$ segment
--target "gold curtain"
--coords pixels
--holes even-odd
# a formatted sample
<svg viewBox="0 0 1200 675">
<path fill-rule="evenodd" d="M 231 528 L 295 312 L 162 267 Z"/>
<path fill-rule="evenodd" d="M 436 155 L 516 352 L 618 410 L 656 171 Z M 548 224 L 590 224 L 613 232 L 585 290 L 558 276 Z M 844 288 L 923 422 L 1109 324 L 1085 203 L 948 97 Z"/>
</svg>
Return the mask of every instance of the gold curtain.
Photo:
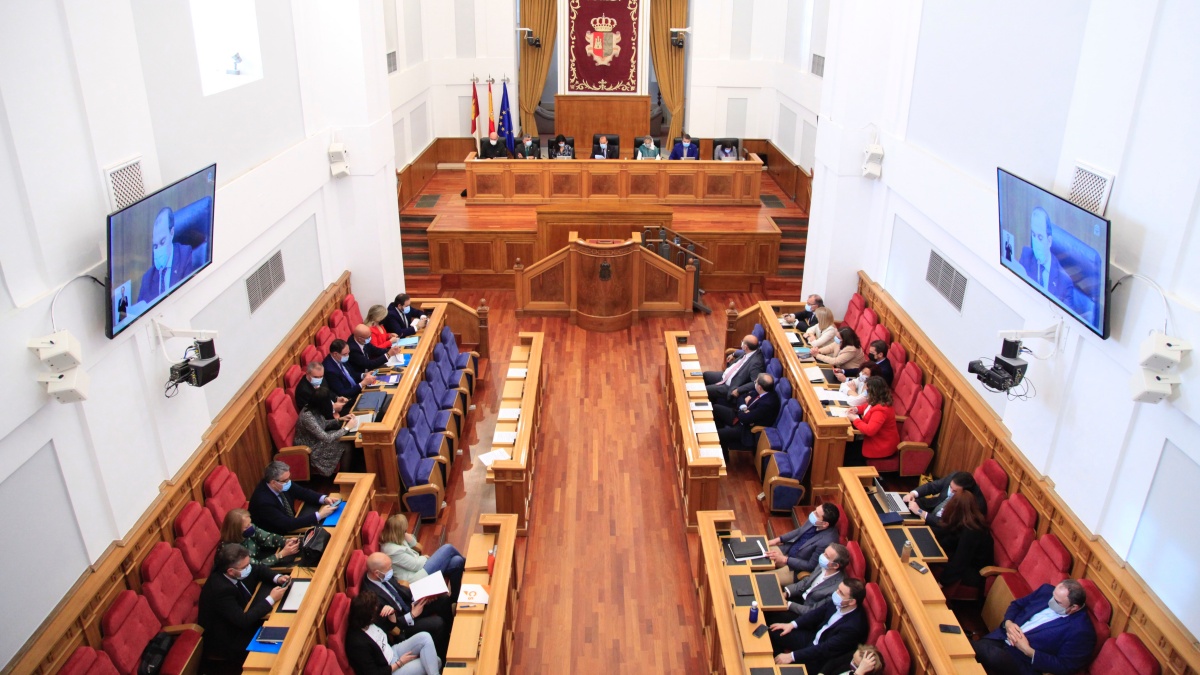
<svg viewBox="0 0 1200 675">
<path fill-rule="evenodd" d="M 688 0 L 653 0 L 650 5 L 651 14 L 650 39 L 653 62 L 663 101 L 671 115 L 669 131 L 662 145 L 669 152 L 672 139 L 682 135 L 684 115 L 684 94 L 685 50 L 670 45 L 670 27 L 687 27 Z"/>
<path fill-rule="evenodd" d="M 529 33 L 521 33 L 519 79 L 519 100 L 521 132 L 537 136 L 535 112 L 541 98 L 553 52 L 557 26 L 557 0 L 520 0 L 520 26 L 532 29 L 532 35 L 539 38 L 542 46 L 538 48 L 529 46 L 525 40 Z"/>
</svg>

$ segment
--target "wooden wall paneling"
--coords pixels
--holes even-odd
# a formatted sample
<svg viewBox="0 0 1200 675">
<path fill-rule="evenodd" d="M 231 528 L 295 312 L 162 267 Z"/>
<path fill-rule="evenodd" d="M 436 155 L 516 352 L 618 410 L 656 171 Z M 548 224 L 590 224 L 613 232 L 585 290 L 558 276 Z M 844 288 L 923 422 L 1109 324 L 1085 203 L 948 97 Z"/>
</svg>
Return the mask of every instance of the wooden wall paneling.
<svg viewBox="0 0 1200 675">
<path fill-rule="evenodd" d="M 673 211 L 669 208 L 659 206 L 615 204 L 601 208 L 585 202 L 567 204 L 538 206 L 536 210 L 537 228 L 537 242 L 534 252 L 536 259 L 524 262 L 528 265 L 551 254 L 567 245 L 570 232 L 578 232 L 581 239 L 628 239 L 633 232 L 640 232 L 646 228 L 672 227 Z"/>
<path fill-rule="evenodd" d="M 633 156 L 634 139 L 649 134 L 651 101 L 649 96 L 611 95 L 568 95 L 560 94 L 555 96 L 555 134 L 574 137 L 577 157 L 590 157 L 592 134 L 607 133 L 620 135 L 620 157 L 628 158 Z"/>
<path fill-rule="evenodd" d="M 468 154 L 478 150 L 474 137 L 438 137 L 435 142 L 437 149 L 437 162 L 442 163 L 462 163 Z"/>
</svg>

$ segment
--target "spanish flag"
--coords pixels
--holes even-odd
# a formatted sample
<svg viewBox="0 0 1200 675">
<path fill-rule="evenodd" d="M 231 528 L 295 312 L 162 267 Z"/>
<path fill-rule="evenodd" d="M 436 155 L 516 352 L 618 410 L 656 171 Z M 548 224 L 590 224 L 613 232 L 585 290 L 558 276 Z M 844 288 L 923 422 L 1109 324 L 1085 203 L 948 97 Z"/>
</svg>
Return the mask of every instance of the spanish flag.
<svg viewBox="0 0 1200 675">
<path fill-rule="evenodd" d="M 496 127 L 493 107 L 492 84 L 490 81 L 488 84 L 488 101 L 489 123 L 489 138 L 491 133 L 496 131 Z"/>
</svg>

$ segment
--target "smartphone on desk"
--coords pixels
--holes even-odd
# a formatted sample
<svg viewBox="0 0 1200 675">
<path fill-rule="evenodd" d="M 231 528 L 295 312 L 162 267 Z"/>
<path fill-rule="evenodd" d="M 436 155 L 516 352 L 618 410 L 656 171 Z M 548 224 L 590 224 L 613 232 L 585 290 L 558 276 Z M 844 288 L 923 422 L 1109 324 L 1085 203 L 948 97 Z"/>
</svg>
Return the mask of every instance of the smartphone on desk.
<svg viewBox="0 0 1200 675">
<path fill-rule="evenodd" d="M 754 637 L 759 638 L 763 637 L 768 631 L 768 626 L 765 624 L 761 624 L 755 629 L 753 633 Z"/>
<path fill-rule="evenodd" d="M 949 634 L 961 634 L 962 630 L 960 626 L 955 625 L 943 624 L 939 624 L 939 628 L 941 632 Z"/>
</svg>

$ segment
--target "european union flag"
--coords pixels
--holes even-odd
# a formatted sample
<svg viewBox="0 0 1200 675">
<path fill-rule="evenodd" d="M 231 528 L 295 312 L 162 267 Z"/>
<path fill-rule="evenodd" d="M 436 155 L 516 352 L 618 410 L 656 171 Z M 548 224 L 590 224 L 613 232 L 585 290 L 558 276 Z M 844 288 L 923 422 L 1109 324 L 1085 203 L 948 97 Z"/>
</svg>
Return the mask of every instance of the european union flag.
<svg viewBox="0 0 1200 675">
<path fill-rule="evenodd" d="M 497 133 L 503 139 L 509 153 L 513 153 L 515 149 L 515 140 L 513 130 L 512 117 L 508 99 L 507 86 L 504 82 L 501 105 L 500 118 Z"/>
</svg>

